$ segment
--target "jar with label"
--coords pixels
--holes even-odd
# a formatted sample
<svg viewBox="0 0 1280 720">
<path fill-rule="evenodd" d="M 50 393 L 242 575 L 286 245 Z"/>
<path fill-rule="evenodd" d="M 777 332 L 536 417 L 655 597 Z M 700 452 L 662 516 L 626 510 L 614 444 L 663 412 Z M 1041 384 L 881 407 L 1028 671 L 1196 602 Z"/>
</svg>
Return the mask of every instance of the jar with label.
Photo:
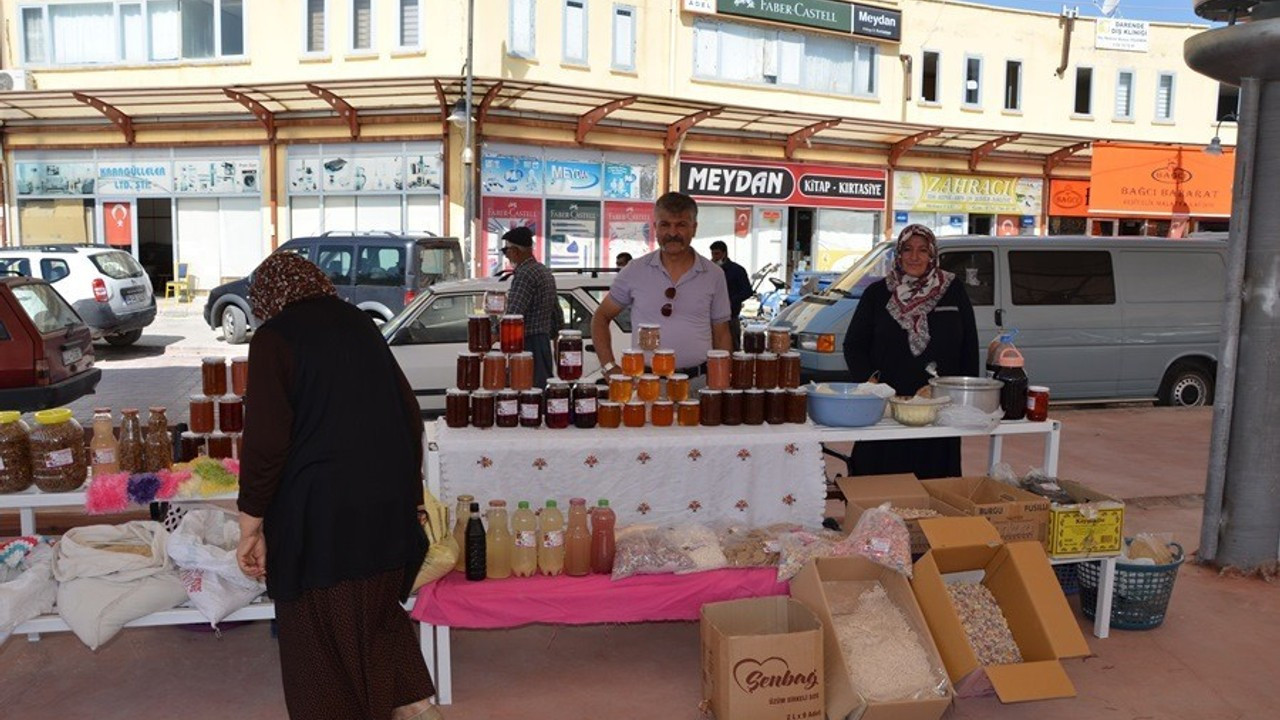
<svg viewBox="0 0 1280 720">
<path fill-rule="evenodd" d="M 606 400 L 601 400 L 598 404 L 598 427 L 613 429 L 617 428 L 621 425 L 622 411 L 622 404 Z"/>
<path fill-rule="evenodd" d="M 676 367 L 676 360 L 675 351 L 670 349 L 658 349 L 652 354 L 651 364 L 653 373 L 664 377 L 668 377 L 675 373 Z"/>
<path fill-rule="evenodd" d="M 458 353 L 457 361 L 456 382 L 457 387 L 463 390 L 472 391 L 481 388 L 481 374 L 482 354 L 466 351 Z"/>
<path fill-rule="evenodd" d="M 742 390 L 734 389 L 723 390 L 722 415 L 722 424 L 728 426 L 737 426 L 742 424 L 743 420 L 743 403 L 744 399 Z"/>
<path fill-rule="evenodd" d="M 523 315 L 504 315 L 501 320 L 500 329 L 500 342 L 501 352 L 509 354 L 525 351 L 524 341 L 525 329 Z"/>
<path fill-rule="evenodd" d="M 755 356 L 745 352 L 735 352 L 732 357 L 732 387 L 738 389 L 745 389 L 753 387 L 755 371 Z"/>
<path fill-rule="evenodd" d="M 477 390 L 471 394 L 471 418 L 473 427 L 484 429 L 493 427 L 496 419 L 496 396 L 491 390 Z"/>
<path fill-rule="evenodd" d="M 20 492 L 29 488 L 33 482 L 31 471 L 30 428 L 21 418 L 19 411 L 0 411 L 0 493 Z"/>
<path fill-rule="evenodd" d="M 556 345 L 557 367 L 557 376 L 562 380 L 573 382 L 580 379 L 583 373 L 583 341 L 581 331 L 565 329 L 559 332 Z"/>
<path fill-rule="evenodd" d="M 691 399 L 677 403 L 677 422 L 680 427 L 694 427 L 700 425 L 700 401 Z"/>
<path fill-rule="evenodd" d="M 520 391 L 519 400 L 520 426 L 528 428 L 536 428 L 541 426 L 543 411 L 543 393 L 541 389 L 534 388 Z"/>
<path fill-rule="evenodd" d="M 470 395 L 468 391 L 458 388 L 452 388 L 446 392 L 446 408 L 445 419 L 447 427 L 454 428 L 466 427 L 469 423 Z"/>
<path fill-rule="evenodd" d="M 118 440 L 118 459 L 120 471 L 132 474 L 145 471 L 145 453 L 141 422 L 138 415 L 139 411 L 135 408 L 123 408 Z M 213 424 L 210 419 L 210 427 L 212 430 Z"/>
<path fill-rule="evenodd" d="M 769 424 L 784 424 L 787 420 L 787 390 L 779 388 L 770 388 L 765 391 L 765 421 Z"/>
<path fill-rule="evenodd" d="M 641 350 L 651 352 L 658 350 L 660 346 L 661 332 L 660 324 L 640 324 L 638 329 L 637 336 L 638 345 Z"/>
<path fill-rule="evenodd" d="M 506 291 L 486 291 L 483 298 L 484 312 L 491 315 L 501 316 L 506 313 L 507 297 Z"/>
<path fill-rule="evenodd" d="M 179 438 L 179 462 L 190 462 L 199 456 L 207 454 L 207 436 L 195 433 L 196 432 L 186 431 L 181 434 Z"/>
<path fill-rule="evenodd" d="M 779 370 L 779 355 L 769 352 L 765 352 L 758 355 L 755 362 L 755 371 L 754 386 L 761 389 L 770 389 L 778 386 Z"/>
<path fill-rule="evenodd" d="M 492 330 L 491 319 L 487 314 L 478 313 L 468 316 L 468 350 L 472 352 L 486 353 L 492 349 Z"/>
<path fill-rule="evenodd" d="M 231 435 L 216 431 L 208 436 L 207 443 L 209 457 L 215 459 L 223 459 L 232 458 L 234 453 L 234 443 Z"/>
<path fill-rule="evenodd" d="M 622 411 L 623 415 L 623 423 L 626 427 L 635 428 L 644 426 L 646 419 L 646 405 L 642 401 L 636 400 L 626 403 L 623 407 Z"/>
<path fill-rule="evenodd" d="M 227 372 L 226 359 L 222 357 L 203 357 L 202 362 L 202 378 L 203 394 L 212 397 L 220 396 L 227 393 Z"/>
<path fill-rule="evenodd" d="M 234 395 L 227 395 L 218 400 L 218 407 L 219 429 L 226 433 L 239 433 L 243 431 L 244 425 L 244 410 L 243 399 Z"/>
<path fill-rule="evenodd" d="M 688 399 L 690 388 L 690 380 L 687 374 L 680 373 L 676 373 L 669 376 L 666 383 L 666 398 L 673 402 L 678 403 Z"/>
<path fill-rule="evenodd" d="M 588 429 L 596 427 L 598 420 L 598 388 L 592 383 L 579 383 L 572 388 L 572 396 L 574 412 L 573 416 L 575 427 L 583 429 Z"/>
<path fill-rule="evenodd" d="M 544 413 L 544 420 L 546 427 L 554 429 L 564 429 L 570 425 L 570 409 L 571 395 L 569 385 L 565 382 L 557 380 L 549 380 L 545 392 L 546 405 Z"/>
<path fill-rule="evenodd" d="M 89 449 L 91 468 L 91 476 L 95 478 L 105 475 L 119 473 L 118 452 L 118 442 L 115 437 L 111 412 L 109 408 L 95 408 L 92 423 L 92 436 L 90 442 Z"/>
<path fill-rule="evenodd" d="M 532 352 L 525 351 L 510 355 L 507 362 L 510 388 L 519 391 L 527 390 L 533 388 L 534 374 L 534 362 Z"/>
<path fill-rule="evenodd" d="M 747 353 L 754 354 L 763 353 L 766 349 L 766 326 L 762 324 L 754 323 L 744 327 L 742 338 L 742 350 Z"/>
<path fill-rule="evenodd" d="M 622 351 L 619 366 L 623 374 L 633 377 L 637 377 L 645 372 L 645 358 L 642 350 L 632 348 Z"/>
<path fill-rule="evenodd" d="M 791 335 L 789 330 L 785 328 L 767 328 L 766 339 L 767 351 L 780 355 L 791 351 Z"/>
<path fill-rule="evenodd" d="M 795 388 L 800 386 L 801 380 L 801 358 L 799 352 L 789 351 L 779 355 L 778 386 L 785 388 Z"/>
<path fill-rule="evenodd" d="M 495 423 L 498 428 L 510 428 L 519 426 L 519 395 L 518 391 L 511 389 L 498 390 L 496 397 L 496 404 Z"/>
<path fill-rule="evenodd" d="M 82 486 L 86 481 L 89 468 L 89 458 L 82 427 L 74 418 L 71 409 L 58 408 L 39 411 L 33 414 L 36 423 L 30 432 L 29 438 L 31 477 L 35 485 L 44 492 L 70 492 Z"/>
<path fill-rule="evenodd" d="M 487 390 L 496 391 L 506 387 L 506 377 L 507 365 L 506 356 L 500 352 L 494 351 L 483 355 L 482 374 L 482 387 Z"/>
<path fill-rule="evenodd" d="M 712 389 L 723 390 L 731 387 L 731 379 L 732 373 L 731 356 L 728 350 L 712 350 L 707 353 L 707 388 Z"/>
<path fill-rule="evenodd" d="M 148 426 L 145 441 L 145 466 L 147 472 L 156 472 L 160 470 L 169 469 L 172 465 L 173 452 L 172 439 L 169 430 L 166 412 L 166 408 L 154 406 L 149 408 Z M 231 457 L 230 453 L 225 457 Z"/>
<path fill-rule="evenodd" d="M 1028 386 L 1027 401 L 1026 420 L 1034 422 L 1042 422 L 1048 419 L 1048 408 L 1050 395 L 1048 386 Z"/>
<path fill-rule="evenodd" d="M 653 426 L 660 427 L 669 427 L 674 423 L 675 405 L 669 400 L 658 400 L 653 403 L 650 409 L 650 419 Z"/>
<path fill-rule="evenodd" d="M 793 388 L 787 390 L 787 422 L 795 424 L 803 424 L 807 422 L 807 390 L 803 388 Z"/>
<path fill-rule="evenodd" d="M 750 425 L 754 426 L 763 424 L 765 420 L 765 391 L 757 388 L 752 388 L 744 391 L 743 412 L 743 421 L 745 425 Z"/>
<path fill-rule="evenodd" d="M 723 401 L 723 391 L 704 388 L 699 391 L 700 413 L 700 422 L 702 426 L 718 426 L 722 424 Z"/>
<path fill-rule="evenodd" d="M 244 356 L 231 358 L 231 392 L 236 395 L 243 397 L 247 393 L 248 371 L 248 357 Z"/>
</svg>

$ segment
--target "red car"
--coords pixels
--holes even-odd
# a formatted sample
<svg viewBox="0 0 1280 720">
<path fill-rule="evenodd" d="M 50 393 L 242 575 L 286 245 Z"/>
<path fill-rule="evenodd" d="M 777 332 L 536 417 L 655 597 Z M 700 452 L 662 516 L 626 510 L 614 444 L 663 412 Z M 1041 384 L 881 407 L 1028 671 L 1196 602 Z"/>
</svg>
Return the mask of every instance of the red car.
<svg viewBox="0 0 1280 720">
<path fill-rule="evenodd" d="M 0 277 L 0 409 L 30 411 L 60 406 L 93 392 L 101 378 L 101 369 L 94 367 L 92 331 L 55 289 L 43 280 L 26 277 Z"/>
</svg>

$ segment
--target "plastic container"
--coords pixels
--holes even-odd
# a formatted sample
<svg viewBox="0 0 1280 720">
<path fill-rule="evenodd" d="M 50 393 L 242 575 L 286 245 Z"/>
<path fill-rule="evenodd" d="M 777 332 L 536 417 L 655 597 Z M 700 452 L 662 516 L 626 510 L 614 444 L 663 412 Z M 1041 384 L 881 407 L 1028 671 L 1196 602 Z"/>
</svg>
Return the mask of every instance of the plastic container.
<svg viewBox="0 0 1280 720">
<path fill-rule="evenodd" d="M 1140 565 L 1117 560 L 1110 623 L 1113 628 L 1135 630 L 1153 629 L 1163 623 L 1178 571 L 1185 558 L 1182 545 L 1171 543 L 1176 551 L 1173 562 L 1161 565 Z M 1101 562 L 1085 562 L 1079 564 L 1078 573 L 1081 607 L 1087 619 L 1095 619 L 1097 592 L 1101 574 Z M 1126 546 L 1132 538 L 1125 538 Z"/>
<path fill-rule="evenodd" d="M 1002 350 L 998 357 L 999 365 L 992 378 L 1003 383 L 1000 393 L 1000 405 L 1004 412 L 1003 420 L 1020 420 L 1024 418 L 1027 409 L 1028 379 L 1025 373 L 1023 356 L 1014 348 L 1009 347 Z"/>
<path fill-rule="evenodd" d="M 173 455 L 173 444 L 164 407 L 150 407 L 147 434 L 145 440 L 145 467 L 147 472 L 155 472 L 172 467 Z M 228 452 L 227 457 L 232 455 Z"/>
<path fill-rule="evenodd" d="M 583 576 L 591 573 L 591 547 L 592 543 L 585 498 L 572 498 L 570 504 L 567 529 L 565 535 L 565 574 L 572 576 Z"/>
<path fill-rule="evenodd" d="M 892 415 L 894 420 L 905 426 L 920 427 L 934 424 L 942 407 L 951 403 L 950 398 L 931 398 L 894 396 L 889 401 Z"/>
<path fill-rule="evenodd" d="M 145 471 L 145 450 L 138 408 L 123 408 L 118 440 L 118 461 L 120 471 L 132 474 Z M 212 419 L 209 425 L 212 431 Z"/>
<path fill-rule="evenodd" d="M 505 500 L 490 500 L 487 515 L 486 554 L 486 579 L 504 579 L 510 577 L 512 570 L 511 564 L 512 560 L 513 539 L 509 529 L 507 506 Z"/>
<path fill-rule="evenodd" d="M 530 508 L 529 501 L 519 501 L 516 511 L 512 514 L 511 524 L 513 548 L 512 553 L 512 574 L 518 577 L 529 577 L 536 573 L 537 569 L 538 535 L 537 518 Z"/>
<path fill-rule="evenodd" d="M 564 518 L 555 500 L 547 500 L 539 518 L 539 529 L 538 568 L 541 574 L 550 576 L 559 575 L 563 572 L 565 560 L 565 541 Z"/>
<path fill-rule="evenodd" d="M 859 383 L 824 383 L 814 386 L 808 394 L 808 415 L 818 424 L 835 427 L 860 427 L 873 425 L 883 418 L 886 399 L 867 392 L 859 392 Z"/>
<path fill-rule="evenodd" d="M 82 486 L 86 482 L 89 465 L 88 451 L 81 426 L 74 418 L 71 409 L 58 408 L 39 411 L 34 414 L 36 424 L 32 427 L 29 435 L 30 461 L 32 482 L 43 492 L 70 492 Z"/>
<path fill-rule="evenodd" d="M 596 508 L 592 509 L 590 518 L 591 532 L 590 566 L 592 573 L 601 574 L 610 574 L 613 568 L 615 553 L 615 536 L 616 516 L 606 499 L 600 499 Z"/>
<path fill-rule="evenodd" d="M 21 418 L 21 414 L 16 411 L 0 411 L 0 493 L 22 492 L 32 486 L 30 443 L 30 428 Z"/>
</svg>

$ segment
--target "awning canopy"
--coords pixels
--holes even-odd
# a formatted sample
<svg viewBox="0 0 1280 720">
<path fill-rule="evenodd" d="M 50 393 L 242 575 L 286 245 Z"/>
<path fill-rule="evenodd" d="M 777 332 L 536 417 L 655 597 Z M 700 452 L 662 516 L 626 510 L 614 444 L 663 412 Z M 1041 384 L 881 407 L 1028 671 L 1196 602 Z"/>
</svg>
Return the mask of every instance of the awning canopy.
<svg viewBox="0 0 1280 720">
<path fill-rule="evenodd" d="M 713 140 L 717 138 L 748 139 L 780 147 L 789 159 L 803 145 L 843 146 L 883 152 L 892 167 L 907 153 L 920 150 L 966 155 L 972 171 L 986 158 L 1042 163 L 1048 172 L 1071 156 L 1089 156 L 1091 138 L 1039 133 L 932 126 L 853 117 L 765 109 L 511 79 L 475 78 L 472 98 L 481 138 L 485 122 L 530 120 L 573 127 L 578 143 L 588 142 L 591 131 L 602 130 L 660 132 L 667 150 L 675 149 L 684 138 Z M 0 129 L 11 136 L 37 130 L 115 126 L 130 145 L 141 127 L 154 129 L 203 123 L 224 127 L 236 123 L 257 123 L 271 140 L 282 125 L 340 124 L 353 139 L 359 137 L 362 125 L 404 121 L 406 114 L 425 121 L 440 121 L 442 135 L 450 108 L 466 93 L 460 77 L 401 77 L 395 78 L 242 84 L 198 87 L 27 91 L 0 94 Z"/>
</svg>

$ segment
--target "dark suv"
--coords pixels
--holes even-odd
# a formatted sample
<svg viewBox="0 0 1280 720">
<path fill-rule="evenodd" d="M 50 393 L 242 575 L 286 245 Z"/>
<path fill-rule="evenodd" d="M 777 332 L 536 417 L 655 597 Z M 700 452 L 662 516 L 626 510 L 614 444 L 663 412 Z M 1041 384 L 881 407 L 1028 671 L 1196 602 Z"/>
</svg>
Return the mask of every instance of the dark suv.
<svg viewBox="0 0 1280 720">
<path fill-rule="evenodd" d="M 295 238 L 280 246 L 276 251 L 299 254 L 320 267 L 334 283 L 340 296 L 363 310 L 379 323 L 389 320 L 420 292 L 436 282 L 463 278 L 464 265 L 459 242 L 456 238 L 410 236 L 387 232 L 356 233 L 328 232 L 319 236 Z M 204 310 L 204 318 L 212 329 L 221 328 L 227 343 L 242 343 L 257 323 L 247 300 L 251 276 L 213 288 L 209 295 Z"/>
<path fill-rule="evenodd" d="M 0 409 L 26 411 L 44 409 L 61 405 L 93 392 L 101 377 L 101 369 L 94 367 L 93 333 L 61 295 L 47 282 L 31 277 L 0 276 Z"/>
</svg>

